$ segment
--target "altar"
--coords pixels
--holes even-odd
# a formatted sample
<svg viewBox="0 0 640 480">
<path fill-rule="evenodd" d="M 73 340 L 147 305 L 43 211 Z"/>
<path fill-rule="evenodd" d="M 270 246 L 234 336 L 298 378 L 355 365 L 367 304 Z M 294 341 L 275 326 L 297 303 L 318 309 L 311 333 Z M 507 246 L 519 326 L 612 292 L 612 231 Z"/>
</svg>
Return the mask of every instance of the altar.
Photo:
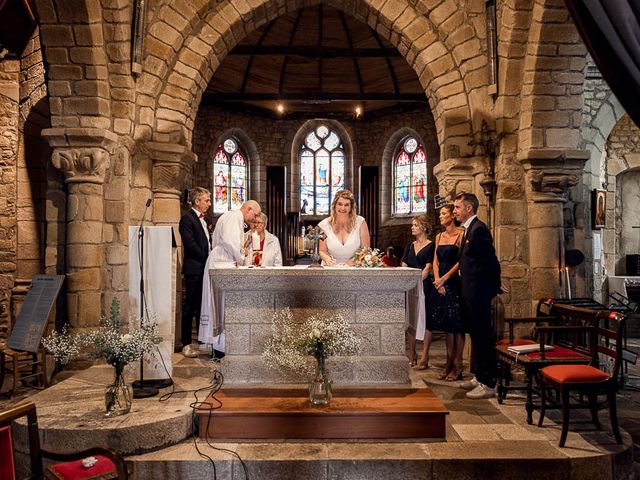
<svg viewBox="0 0 640 480">
<path fill-rule="evenodd" d="M 408 363 L 405 351 L 405 325 L 406 293 L 418 285 L 421 279 L 421 271 L 409 268 L 336 268 L 274 267 L 270 268 L 236 268 L 214 269 L 209 270 L 213 293 L 224 293 L 226 344 L 226 355 L 220 364 L 227 386 L 272 386 L 280 384 L 307 384 L 309 379 L 286 375 L 280 371 L 269 369 L 262 360 L 263 345 L 271 334 L 272 315 L 276 311 L 289 307 L 295 316 L 338 312 L 350 322 L 362 341 L 362 350 L 357 357 L 332 357 L 326 362 L 333 384 L 368 387 L 405 387 L 409 385 Z"/>
</svg>

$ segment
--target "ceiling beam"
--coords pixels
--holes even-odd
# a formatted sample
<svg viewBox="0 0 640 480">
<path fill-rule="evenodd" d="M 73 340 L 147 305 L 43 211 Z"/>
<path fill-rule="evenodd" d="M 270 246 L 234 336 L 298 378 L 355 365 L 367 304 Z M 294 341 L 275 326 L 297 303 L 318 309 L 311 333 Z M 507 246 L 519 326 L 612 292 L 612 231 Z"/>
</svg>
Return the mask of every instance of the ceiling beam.
<svg viewBox="0 0 640 480">
<path fill-rule="evenodd" d="M 412 102 L 427 103 L 427 99 L 424 93 L 321 93 L 323 92 L 268 94 L 270 93 L 220 93 L 204 92 L 201 104 L 208 105 L 220 103 L 255 101 L 299 101 L 311 103 L 315 102 L 322 103 L 349 101 L 381 101 Z"/>
<path fill-rule="evenodd" d="M 271 56 L 282 55 L 325 59 L 342 57 L 349 58 L 353 57 L 384 58 L 389 58 L 402 57 L 396 48 L 346 48 L 315 46 L 311 45 L 307 46 L 298 46 L 292 45 L 284 46 L 262 45 L 237 45 L 230 53 L 230 55 L 243 56 L 253 55 L 256 56 Z"/>
</svg>

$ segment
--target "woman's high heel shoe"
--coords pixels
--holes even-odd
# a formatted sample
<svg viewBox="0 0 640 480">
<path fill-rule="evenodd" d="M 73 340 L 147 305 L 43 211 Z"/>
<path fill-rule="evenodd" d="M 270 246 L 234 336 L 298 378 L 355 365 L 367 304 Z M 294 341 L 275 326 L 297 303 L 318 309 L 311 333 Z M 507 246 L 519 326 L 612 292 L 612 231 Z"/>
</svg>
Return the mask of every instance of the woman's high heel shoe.
<svg viewBox="0 0 640 480">
<path fill-rule="evenodd" d="M 416 366 L 418 362 L 417 358 L 417 354 L 414 354 L 412 358 L 409 361 L 409 363 L 410 367 L 414 367 Z"/>
<path fill-rule="evenodd" d="M 424 361 L 422 356 L 420 359 L 414 367 L 417 370 L 425 370 L 429 368 L 428 361 L 429 363 L 429 360 L 428 355 Z"/>
</svg>

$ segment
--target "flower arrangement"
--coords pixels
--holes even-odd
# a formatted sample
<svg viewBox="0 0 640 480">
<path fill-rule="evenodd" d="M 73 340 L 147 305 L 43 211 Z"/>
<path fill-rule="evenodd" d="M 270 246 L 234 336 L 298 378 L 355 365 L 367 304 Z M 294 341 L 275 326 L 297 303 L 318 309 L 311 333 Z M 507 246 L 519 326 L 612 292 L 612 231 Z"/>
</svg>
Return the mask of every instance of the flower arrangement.
<svg viewBox="0 0 640 480">
<path fill-rule="evenodd" d="M 155 347 L 162 339 L 157 333 L 157 324 L 154 320 L 143 322 L 141 326 L 139 320 L 132 318 L 128 326 L 124 326 L 120 319 L 120 303 L 116 298 L 112 302 L 109 316 L 101 319 L 100 326 L 95 330 L 85 333 L 70 333 L 66 325 L 61 332 L 54 332 L 42 339 L 42 343 L 46 350 L 50 352 L 58 363 L 63 366 L 73 359 L 82 355 L 82 350 L 86 349 L 84 353 L 90 358 L 97 359 L 102 359 L 120 372 L 129 363 L 139 360 L 144 354 L 153 352 Z"/>
<path fill-rule="evenodd" d="M 283 368 L 290 371 L 308 375 L 313 372 L 314 367 L 308 360 L 311 355 L 320 363 L 332 355 L 356 355 L 360 350 L 360 340 L 356 335 L 351 326 L 340 314 L 324 315 L 314 315 L 304 320 L 295 320 L 289 307 L 274 313 L 272 323 L 272 334 L 265 344 L 263 359 L 270 368 Z"/>
<path fill-rule="evenodd" d="M 366 247 L 362 247 L 357 250 L 352 258 L 355 267 L 364 268 L 371 268 L 384 266 L 382 259 L 381 251 L 376 248 Z"/>
</svg>

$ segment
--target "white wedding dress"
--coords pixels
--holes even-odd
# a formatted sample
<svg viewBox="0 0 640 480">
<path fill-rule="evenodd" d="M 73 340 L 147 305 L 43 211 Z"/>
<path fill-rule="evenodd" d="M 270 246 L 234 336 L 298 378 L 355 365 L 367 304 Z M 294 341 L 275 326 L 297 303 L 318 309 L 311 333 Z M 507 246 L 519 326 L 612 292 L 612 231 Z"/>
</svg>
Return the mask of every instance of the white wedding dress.
<svg viewBox="0 0 640 480">
<path fill-rule="evenodd" d="M 343 264 L 352 258 L 355 253 L 360 247 L 360 228 L 365 219 L 360 216 L 356 216 L 354 229 L 350 232 L 344 244 L 342 242 L 333 231 L 332 227 L 329 222 L 330 218 L 326 218 L 317 225 L 323 230 L 327 237 L 325 241 L 329 253 L 335 260 L 337 264 Z"/>
</svg>

